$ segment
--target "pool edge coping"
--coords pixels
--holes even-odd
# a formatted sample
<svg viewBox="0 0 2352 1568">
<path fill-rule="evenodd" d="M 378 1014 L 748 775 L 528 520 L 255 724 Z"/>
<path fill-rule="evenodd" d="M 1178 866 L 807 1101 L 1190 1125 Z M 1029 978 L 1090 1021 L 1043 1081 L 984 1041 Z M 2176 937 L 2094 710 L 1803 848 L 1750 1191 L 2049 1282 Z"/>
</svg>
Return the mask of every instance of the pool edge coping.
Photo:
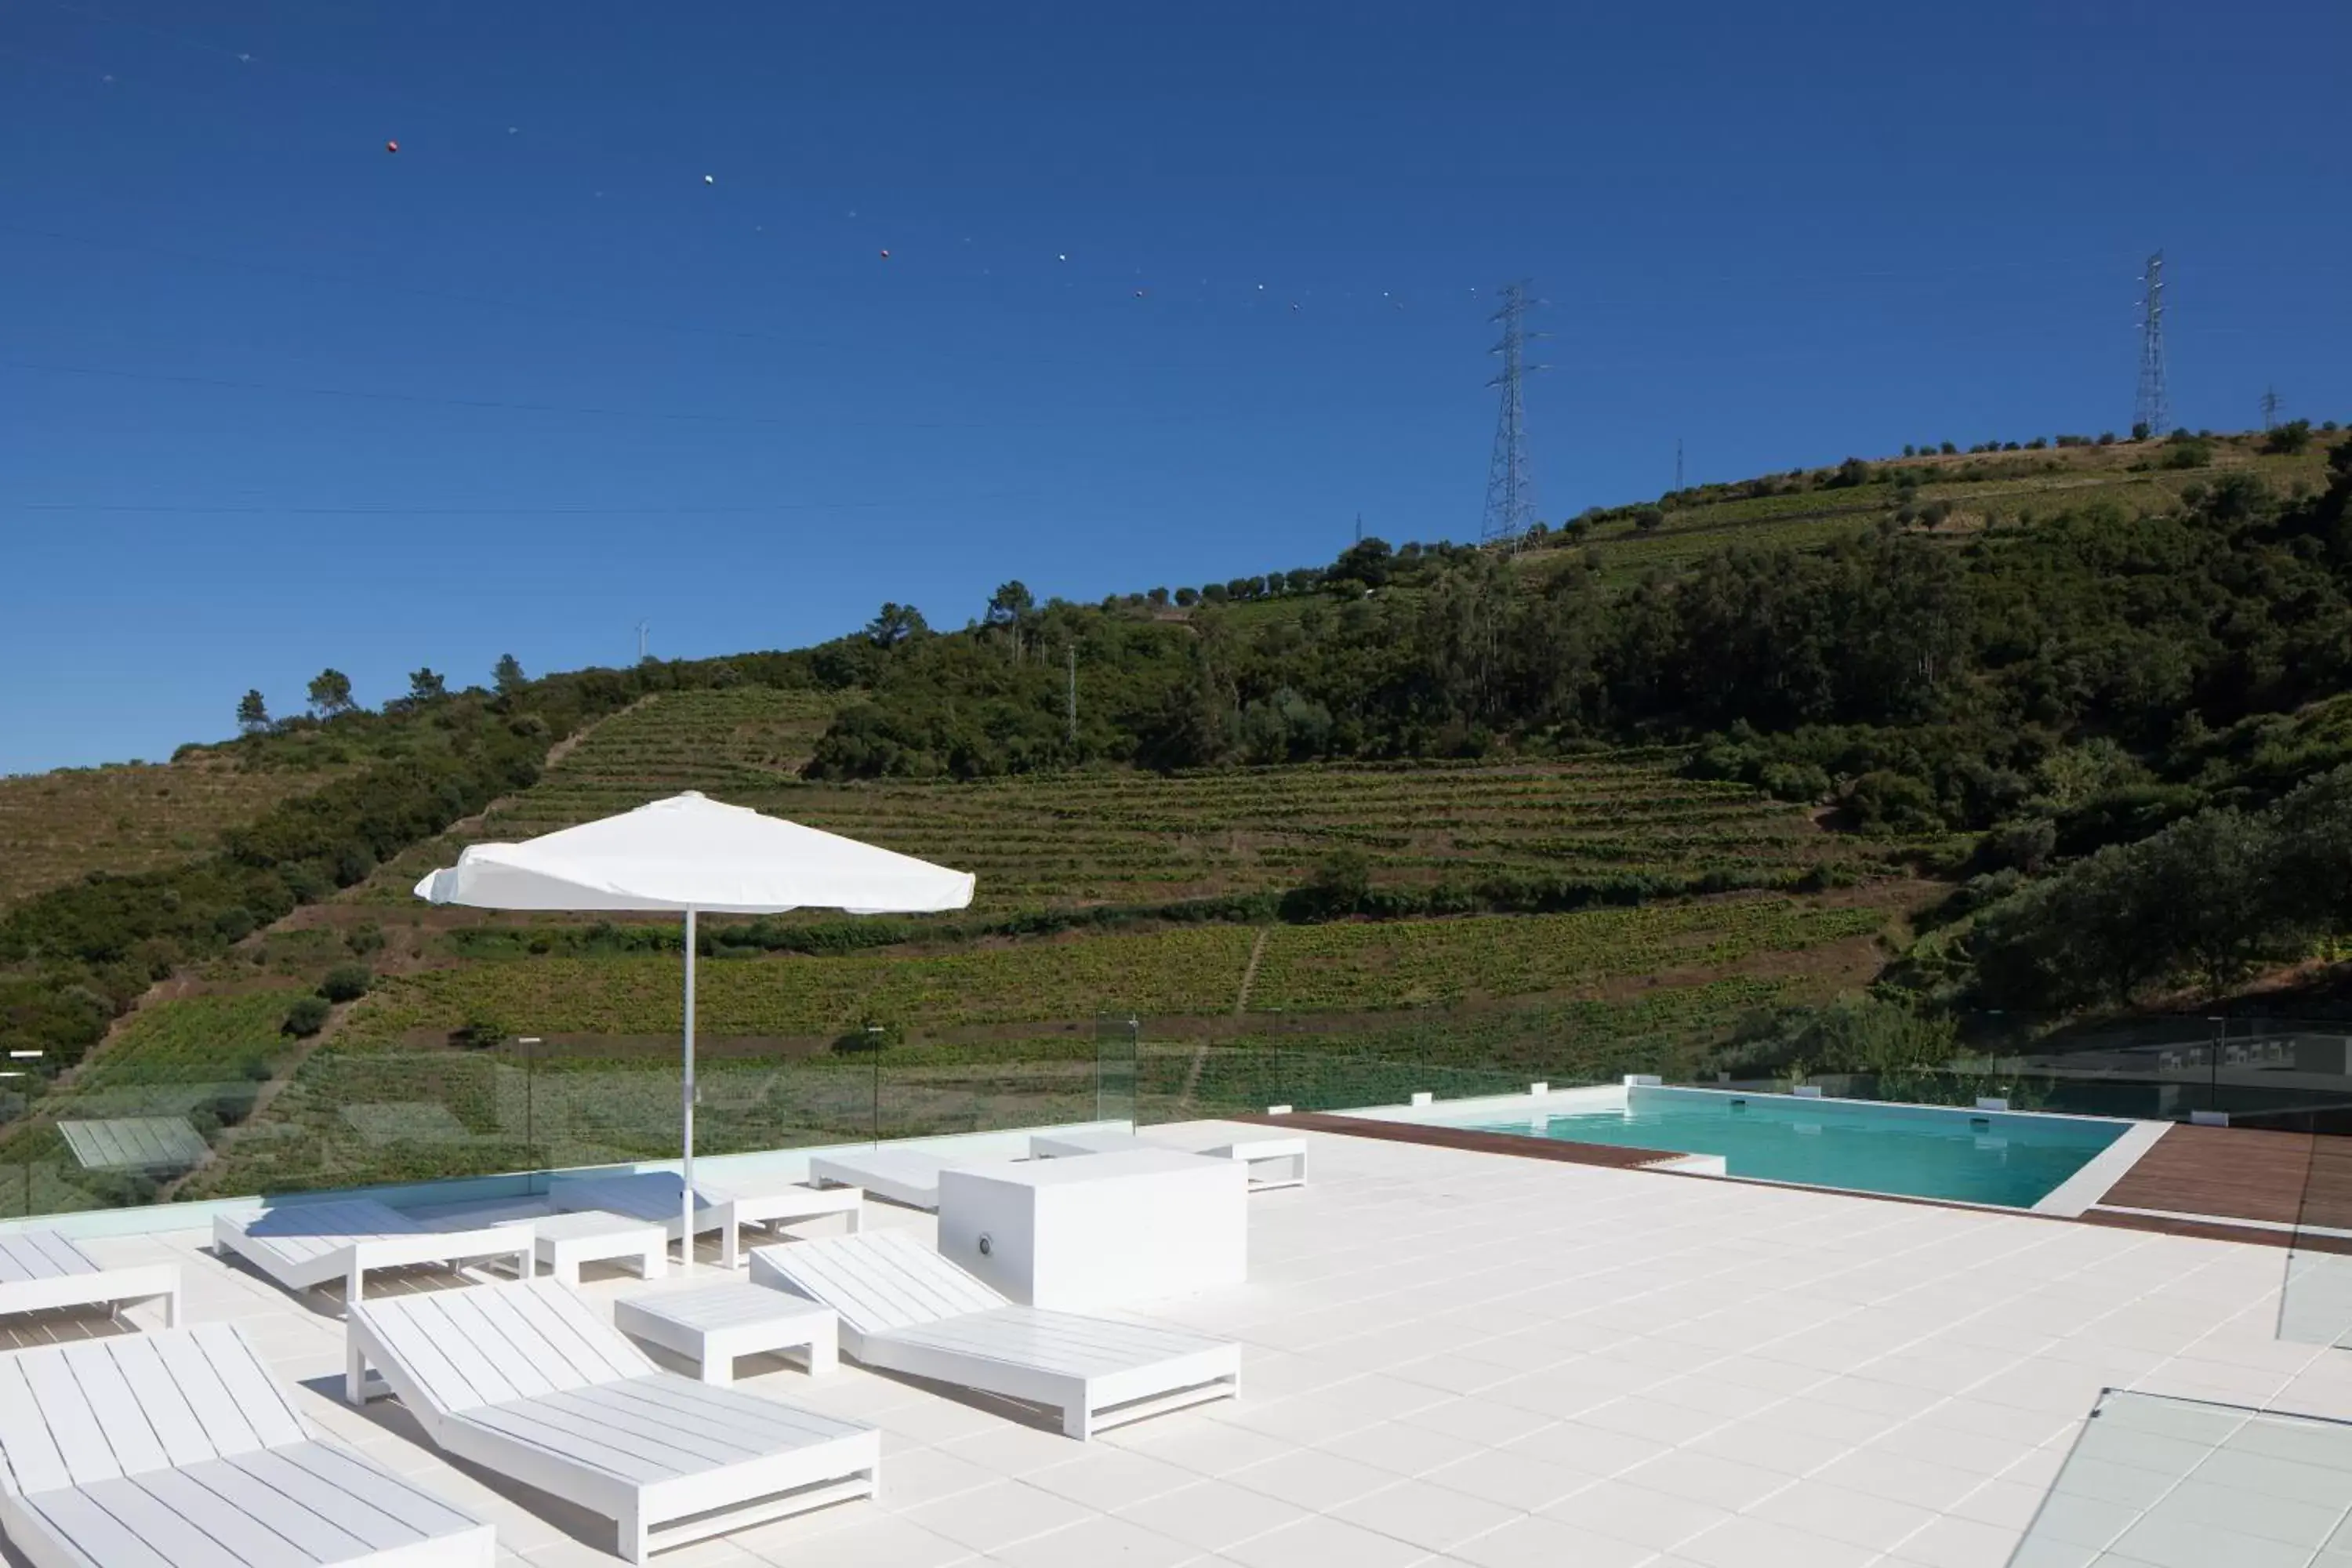
<svg viewBox="0 0 2352 1568">
<path fill-rule="evenodd" d="M 1232 1113 L 1221 1119 L 1232 1121 L 1633 1172 L 1651 1175 L 1802 1192 L 2063 1224 L 2078 1224 L 2270 1247 L 2352 1253 L 2352 1242 L 2247 1226 L 2226 1216 L 2168 1217 L 2090 1205 L 2074 1215 L 1854 1189 L 1706 1173 L 1675 1167 L 1689 1154 L 1457 1129 L 1401 1121 L 1373 1120 L 1339 1112 Z M 2157 1130 L 2133 1153 L 2134 1163 L 2178 1122 L 2131 1123 Z M 2111 1188 L 2130 1168 L 2125 1165 L 2106 1184 Z M 2259 1130 L 2245 1129 L 2249 1136 L 2270 1135 Z"/>
</svg>

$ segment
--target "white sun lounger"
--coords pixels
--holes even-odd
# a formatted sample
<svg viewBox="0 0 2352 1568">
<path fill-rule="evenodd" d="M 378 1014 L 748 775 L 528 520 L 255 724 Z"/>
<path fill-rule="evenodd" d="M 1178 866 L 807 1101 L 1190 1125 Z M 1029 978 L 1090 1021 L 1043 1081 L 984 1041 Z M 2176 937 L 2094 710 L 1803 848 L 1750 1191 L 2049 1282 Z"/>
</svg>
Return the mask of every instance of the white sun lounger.
<svg viewBox="0 0 2352 1568">
<path fill-rule="evenodd" d="M 0 1354 L 0 1529 L 36 1568 L 298 1568 L 317 1564 L 375 1564 L 384 1568 L 491 1567 L 495 1552 L 493 1528 L 348 1448 L 316 1437 L 239 1330 L 226 1323 L 149 1334 L 114 1336 Z"/>
<path fill-rule="evenodd" d="M 1253 1138 L 1204 1146 L 1185 1146 L 1144 1139 L 1137 1134 L 1113 1131 L 1097 1131 L 1031 1135 L 1030 1156 L 1038 1159 L 1064 1158 L 1148 1149 L 1169 1149 L 1214 1158 L 1242 1161 L 1247 1168 L 1249 1191 L 1257 1192 L 1306 1185 L 1309 1146 L 1304 1139 L 1271 1137 Z"/>
<path fill-rule="evenodd" d="M 662 1371 L 572 1291 L 549 1279 L 386 1298 L 356 1305 L 348 1318 L 347 1398 L 364 1399 L 368 1367 L 375 1366 L 436 1446 L 457 1457 L 616 1520 L 619 1554 L 635 1563 L 656 1551 L 876 1492 L 880 1435 L 872 1428 L 804 1412 L 780 1402 Z"/>
<path fill-rule="evenodd" d="M 167 1329 L 177 1321 L 180 1285 L 177 1266 L 166 1263 L 110 1268 L 100 1266 L 67 1237 L 52 1230 L 36 1229 L 0 1234 L 0 1315 L 76 1306 L 124 1303 L 161 1299 Z"/>
<path fill-rule="evenodd" d="M 939 1173 L 956 1163 L 921 1151 L 879 1148 L 812 1156 L 809 1161 L 810 1179 L 820 1184 L 859 1187 L 875 1195 L 908 1207 L 936 1212 L 939 1203 Z"/>
<path fill-rule="evenodd" d="M 1066 1435 L 1084 1440 L 1098 1430 L 1239 1393 L 1240 1347 L 1234 1343 L 1171 1331 L 1015 1305 L 919 1241 L 899 1231 L 879 1231 L 761 1248 L 751 1254 L 751 1278 L 835 1309 L 842 1352 L 867 1365 L 1057 1409 Z"/>
<path fill-rule="evenodd" d="M 370 1269 L 436 1264 L 453 1268 L 466 1260 L 501 1257 L 512 1260 L 519 1278 L 534 1273 L 533 1236 L 528 1225 L 510 1224 L 470 1230 L 435 1230 L 372 1199 L 342 1199 L 287 1205 L 240 1216 L 215 1215 L 214 1243 L 216 1252 L 238 1254 L 285 1289 L 298 1292 L 338 1279 L 345 1280 L 347 1302 L 362 1300 L 364 1274 Z"/>
<path fill-rule="evenodd" d="M 739 1229 L 745 1225 L 770 1228 L 835 1214 L 845 1215 L 850 1231 L 860 1228 L 863 1192 L 855 1187 L 824 1189 L 780 1181 L 766 1186 L 721 1184 L 707 1181 L 697 1182 L 696 1233 L 719 1232 L 722 1266 L 731 1268 L 739 1265 Z M 663 1225 L 671 1241 L 679 1240 L 683 1224 L 683 1181 L 676 1172 L 651 1172 L 618 1175 L 558 1179 L 550 1183 L 549 1202 L 559 1210 L 601 1210 Z"/>
</svg>

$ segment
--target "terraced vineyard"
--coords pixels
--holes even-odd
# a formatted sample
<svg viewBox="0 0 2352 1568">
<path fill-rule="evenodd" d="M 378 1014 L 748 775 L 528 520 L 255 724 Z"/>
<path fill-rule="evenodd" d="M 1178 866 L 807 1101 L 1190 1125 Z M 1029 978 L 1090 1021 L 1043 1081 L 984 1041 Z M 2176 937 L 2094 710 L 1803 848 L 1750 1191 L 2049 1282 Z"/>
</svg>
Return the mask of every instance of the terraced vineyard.
<svg viewBox="0 0 2352 1568">
<path fill-rule="evenodd" d="M 718 960 L 701 965 L 698 982 L 698 1023 L 709 1034 L 824 1040 L 853 1029 L 868 1018 L 926 1028 L 1086 1016 L 1112 1003 L 1172 1015 L 1230 1010 L 1255 934 L 1246 927 L 1217 926 L 1145 934 L 1097 936 L 1073 942 L 1031 942 L 923 957 L 894 954 Z M 475 963 L 385 981 L 357 1010 L 345 1037 L 348 1044 L 430 1041 L 469 1022 L 492 1023 L 501 1034 L 664 1036 L 681 1027 L 679 965 L 674 954 L 625 954 L 592 959 L 553 957 Z"/>
<path fill-rule="evenodd" d="M 1814 907 L 1778 897 L 1533 916 L 1279 927 L 1269 929 L 1247 1005 L 1249 1014 L 1358 1014 L 1503 998 L 1578 994 L 1629 975 L 1715 970 L 1870 935 L 1885 923 L 1877 910 Z M 1232 1014 L 1257 933 L 1247 927 L 1219 925 L 1006 944 L 935 955 L 889 953 L 716 959 L 699 968 L 697 1016 L 707 1034 L 822 1043 L 875 1021 L 927 1035 L 977 1026 L 1087 1018 L 1111 1011 L 1176 1016 Z M 627 953 L 589 958 L 561 956 L 480 962 L 382 980 L 341 1037 L 345 1047 L 433 1045 L 468 1025 L 491 1035 L 662 1037 L 681 1027 L 677 959 L 668 954 Z"/>
<path fill-rule="evenodd" d="M 336 775 L 333 771 L 247 771 L 206 753 L 166 764 L 142 764 L 0 777 L 0 905 L 77 879 L 91 870 L 130 874 L 192 859 L 215 847 L 220 830 L 247 821 L 282 799 L 313 791 Z"/>
<path fill-rule="evenodd" d="M 1440 921 L 1278 927 L 1271 931 L 1250 995 L 1251 1012 L 1370 1011 L 1463 1001 L 1575 992 L 1615 978 L 1688 968 L 1717 968 L 1761 954 L 1792 952 L 1874 932 L 1885 923 L 1882 912 L 1864 909 L 1814 908 L 1780 898 L 1580 911 L 1555 916 L 1503 916 Z"/>
<path fill-rule="evenodd" d="M 417 877 L 450 860 L 468 842 L 522 838 L 634 807 L 654 798 L 692 789 L 736 803 L 793 777 L 831 721 L 839 696 L 748 686 L 658 694 L 596 725 L 552 764 L 538 785 L 494 807 L 481 821 L 416 846 L 388 863 L 351 896 L 361 901 L 404 903 Z"/>
<path fill-rule="evenodd" d="M 625 809 L 688 787 L 978 874 L 978 909 L 995 911 L 1104 903 L 1148 903 L 1296 886 L 1338 847 L 1364 851 L 1378 883 L 1412 884 L 1508 876 L 1649 878 L 1726 887 L 1784 884 L 1847 852 L 1801 811 L 1739 786 L 1678 778 L 1679 753 L 1644 750 L 1545 764 L 1291 767 L 1174 776 L 1111 771 L 952 784 L 813 784 L 795 772 L 831 710 L 817 694 L 741 689 L 664 695 L 604 722 L 538 783 L 467 829 L 470 838 L 519 838 Z M 463 840 L 446 837 L 401 858 L 365 886 L 362 901 L 401 903 L 417 875 L 454 856 Z"/>
</svg>

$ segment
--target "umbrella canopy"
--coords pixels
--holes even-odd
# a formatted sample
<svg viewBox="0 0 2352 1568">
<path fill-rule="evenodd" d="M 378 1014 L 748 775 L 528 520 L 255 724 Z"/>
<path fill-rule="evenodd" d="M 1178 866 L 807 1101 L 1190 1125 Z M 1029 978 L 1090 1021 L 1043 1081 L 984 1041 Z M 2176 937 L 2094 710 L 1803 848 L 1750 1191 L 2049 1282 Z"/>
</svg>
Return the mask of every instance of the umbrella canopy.
<svg viewBox="0 0 2352 1568">
<path fill-rule="evenodd" d="M 416 885 L 415 895 L 434 903 L 514 910 L 678 912 L 685 920 L 682 1108 L 684 1264 L 693 1266 L 693 1149 L 696 929 L 698 913 L 763 914 L 815 907 L 858 913 L 936 912 L 967 907 L 974 890 L 973 876 L 688 792 L 617 816 L 512 844 L 478 844 L 464 849 L 456 866 L 434 871 Z"/>
<path fill-rule="evenodd" d="M 514 910 L 657 911 L 759 914 L 816 907 L 866 914 L 933 912 L 964 908 L 972 898 L 973 876 L 688 792 L 609 817 L 513 844 L 480 844 L 467 847 L 455 867 L 435 871 L 418 883 L 415 893 L 430 902 Z"/>
</svg>

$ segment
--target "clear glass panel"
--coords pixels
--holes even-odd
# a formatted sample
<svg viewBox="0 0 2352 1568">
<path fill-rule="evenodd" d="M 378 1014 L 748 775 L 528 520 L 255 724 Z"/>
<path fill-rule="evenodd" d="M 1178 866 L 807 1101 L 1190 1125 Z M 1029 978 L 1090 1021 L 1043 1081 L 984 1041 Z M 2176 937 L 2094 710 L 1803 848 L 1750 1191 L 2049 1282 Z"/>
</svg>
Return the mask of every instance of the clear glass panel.
<svg viewBox="0 0 2352 1568">
<path fill-rule="evenodd" d="M 892 1047 L 881 1063 L 881 1138 L 890 1140 L 1083 1122 L 1094 1118 L 1097 1102 L 1097 1066 L 1093 1043 L 1076 1032 L 1042 1039 Z"/>
<path fill-rule="evenodd" d="M 1138 1121 L 1138 1079 L 1142 1031 L 1141 1020 L 1133 1014 L 1115 1014 L 1099 1017 L 1096 1028 L 1096 1091 L 1095 1120 L 1135 1124 Z"/>
</svg>

